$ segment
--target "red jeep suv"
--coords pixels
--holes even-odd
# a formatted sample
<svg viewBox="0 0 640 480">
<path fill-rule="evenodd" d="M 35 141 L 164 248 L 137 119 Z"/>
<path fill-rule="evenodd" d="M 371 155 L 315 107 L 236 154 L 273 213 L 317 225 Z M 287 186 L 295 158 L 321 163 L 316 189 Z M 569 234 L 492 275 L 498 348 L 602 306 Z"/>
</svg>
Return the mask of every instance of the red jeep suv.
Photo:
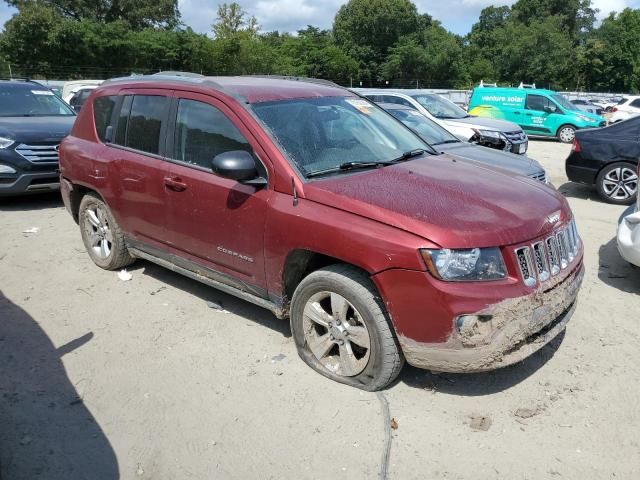
<svg viewBox="0 0 640 480">
<path fill-rule="evenodd" d="M 569 205 L 559 193 L 536 181 L 437 152 L 390 115 L 357 94 L 327 82 L 304 79 L 159 75 L 110 80 L 93 92 L 60 150 L 61 187 L 66 206 L 78 224 L 88 253 L 99 267 L 118 270 L 140 257 L 272 310 L 276 316 L 289 319 L 294 340 L 303 361 L 328 378 L 367 390 L 383 389 L 397 377 L 404 363 L 440 372 L 471 372 L 495 369 L 522 360 L 562 332 L 574 311 L 583 273 L 583 249 Z"/>
</svg>

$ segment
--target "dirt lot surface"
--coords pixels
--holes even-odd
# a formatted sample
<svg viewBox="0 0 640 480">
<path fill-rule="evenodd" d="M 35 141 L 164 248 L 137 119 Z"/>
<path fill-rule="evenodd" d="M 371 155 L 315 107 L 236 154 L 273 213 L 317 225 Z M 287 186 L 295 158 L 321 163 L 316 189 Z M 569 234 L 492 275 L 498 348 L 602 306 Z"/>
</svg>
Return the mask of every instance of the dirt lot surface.
<svg viewBox="0 0 640 480">
<path fill-rule="evenodd" d="M 78 229 L 56 196 L 0 200 L 0 474 L 1 480 L 44 479 L 374 479 L 380 475 L 386 426 L 380 396 L 335 384 L 310 370 L 298 358 L 286 323 L 277 320 L 268 312 L 140 260 L 130 269 L 133 279 L 127 282 L 94 266 L 84 250 Z M 619 258 L 615 244 L 616 221 L 624 208 L 601 203 L 590 189 L 567 183 L 563 165 L 569 147 L 552 142 L 534 141 L 529 154 L 544 163 L 554 184 L 570 199 L 586 248 L 586 276 L 575 315 L 564 336 L 521 364 L 492 373 L 473 375 L 437 375 L 406 367 L 398 383 L 383 393 L 398 427 L 392 433 L 389 475 L 391 479 L 640 479 L 640 270 L 633 270 Z M 223 305 L 224 312 L 208 307 L 208 300 Z M 22 233 L 36 226 L 36 233 Z"/>
</svg>

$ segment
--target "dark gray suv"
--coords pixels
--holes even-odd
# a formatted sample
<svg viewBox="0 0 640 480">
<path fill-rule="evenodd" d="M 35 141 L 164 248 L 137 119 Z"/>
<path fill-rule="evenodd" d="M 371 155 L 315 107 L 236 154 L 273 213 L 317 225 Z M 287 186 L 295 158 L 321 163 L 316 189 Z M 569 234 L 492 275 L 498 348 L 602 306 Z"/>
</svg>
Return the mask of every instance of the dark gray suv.
<svg viewBox="0 0 640 480">
<path fill-rule="evenodd" d="M 50 191 L 59 189 L 58 167 L 58 150 L 60 142 L 70 131 L 76 117 L 75 112 L 49 89 L 36 82 L 30 81 L 0 81 L 0 196 Z"/>
</svg>

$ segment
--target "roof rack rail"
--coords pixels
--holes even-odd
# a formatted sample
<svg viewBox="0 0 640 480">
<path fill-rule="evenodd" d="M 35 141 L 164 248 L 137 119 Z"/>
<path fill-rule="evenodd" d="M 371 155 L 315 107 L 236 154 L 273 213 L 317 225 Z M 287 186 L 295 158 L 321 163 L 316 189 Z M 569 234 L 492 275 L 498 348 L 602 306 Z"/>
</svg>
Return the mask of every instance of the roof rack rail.
<svg viewBox="0 0 640 480">
<path fill-rule="evenodd" d="M 201 74 L 191 72 L 175 71 L 162 71 L 149 75 L 152 76 L 173 76 L 193 78 L 204 78 L 205 76 Z"/>
<path fill-rule="evenodd" d="M 518 88 L 521 89 L 536 89 L 536 87 L 535 83 L 531 84 L 525 84 L 522 82 L 521 81 Z"/>
<path fill-rule="evenodd" d="M 322 85 L 344 88 L 333 81 L 299 76 L 275 75 L 243 75 L 243 77 L 272 79 L 287 80 L 298 81 L 308 83 L 312 83 Z"/>
<path fill-rule="evenodd" d="M 482 80 L 481 79 L 479 86 L 480 87 L 492 87 L 497 88 L 497 83 L 486 83 Z"/>
</svg>

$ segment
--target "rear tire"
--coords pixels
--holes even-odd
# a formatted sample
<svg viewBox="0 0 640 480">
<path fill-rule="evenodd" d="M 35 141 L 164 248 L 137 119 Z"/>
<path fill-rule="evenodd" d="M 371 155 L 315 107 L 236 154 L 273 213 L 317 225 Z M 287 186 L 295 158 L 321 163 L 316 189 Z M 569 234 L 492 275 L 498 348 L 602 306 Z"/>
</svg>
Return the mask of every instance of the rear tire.
<svg viewBox="0 0 640 480">
<path fill-rule="evenodd" d="M 609 203 L 620 205 L 629 205 L 635 202 L 638 191 L 638 181 L 637 170 L 635 166 L 631 164 L 623 162 L 617 162 L 609 165 L 602 169 L 598 175 L 596 181 L 596 187 L 599 194 L 602 199 Z"/>
<path fill-rule="evenodd" d="M 366 273 L 354 267 L 342 264 L 330 266 L 313 272 L 303 279 L 293 294 L 290 319 L 293 337 L 301 359 L 317 372 L 335 381 L 368 391 L 375 391 L 385 388 L 395 380 L 404 365 L 404 358 L 378 293 Z"/>
<path fill-rule="evenodd" d="M 107 270 L 117 270 L 132 263 L 136 260 L 130 255 L 126 246 L 124 236 L 113 216 L 104 201 L 95 194 L 89 192 L 81 199 L 79 210 L 79 223 L 84 244 L 91 259 L 98 266 Z"/>
<path fill-rule="evenodd" d="M 571 125 L 563 125 L 558 129 L 557 134 L 557 138 L 563 143 L 572 143 L 575 138 L 576 128 Z"/>
</svg>

